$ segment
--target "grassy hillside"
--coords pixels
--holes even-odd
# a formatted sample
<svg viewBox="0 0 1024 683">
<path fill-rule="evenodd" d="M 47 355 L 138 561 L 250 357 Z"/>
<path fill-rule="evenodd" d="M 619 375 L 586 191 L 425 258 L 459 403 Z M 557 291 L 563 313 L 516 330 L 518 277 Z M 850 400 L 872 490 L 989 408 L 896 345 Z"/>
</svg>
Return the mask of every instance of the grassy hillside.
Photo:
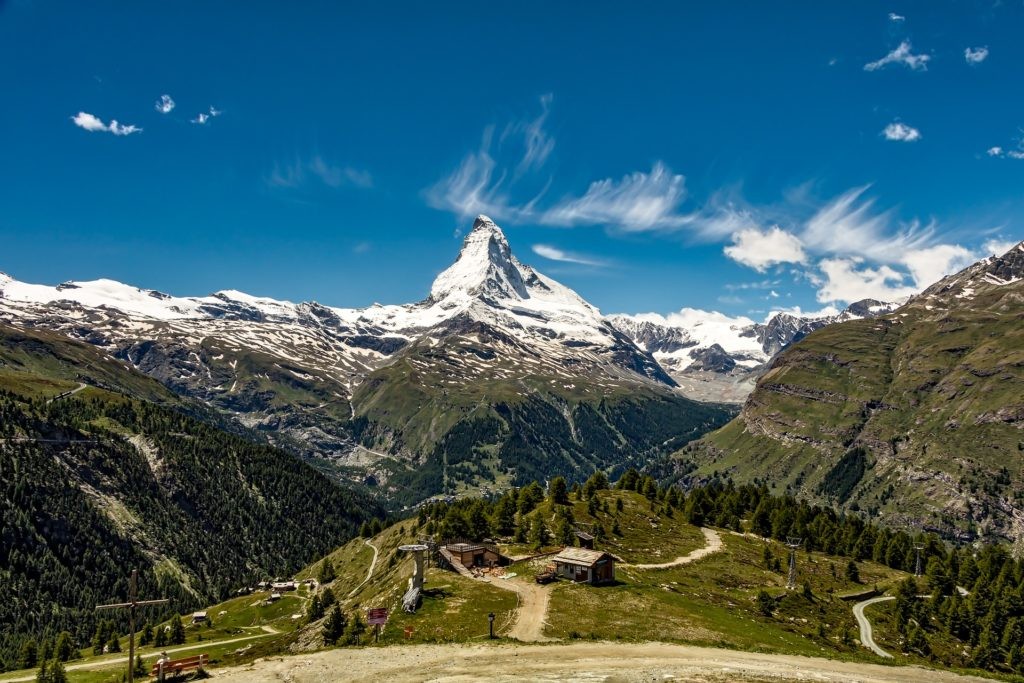
<svg viewBox="0 0 1024 683">
<path fill-rule="evenodd" d="M 696 468 L 695 478 L 724 471 L 738 481 L 761 481 L 851 510 L 867 510 L 894 526 L 935 528 L 954 538 L 1024 539 L 1020 515 L 1024 508 L 1024 310 L 1024 282 L 1003 285 L 979 284 L 931 293 L 880 319 L 852 321 L 818 330 L 780 355 L 762 378 L 737 419 L 677 453 L 683 469 Z"/>
</svg>

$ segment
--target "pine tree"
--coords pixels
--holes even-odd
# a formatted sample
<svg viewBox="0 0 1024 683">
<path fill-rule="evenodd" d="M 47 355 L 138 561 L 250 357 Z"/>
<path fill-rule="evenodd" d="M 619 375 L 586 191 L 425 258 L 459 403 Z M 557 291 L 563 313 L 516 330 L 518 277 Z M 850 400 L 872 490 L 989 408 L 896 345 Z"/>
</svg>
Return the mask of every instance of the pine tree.
<svg viewBox="0 0 1024 683">
<path fill-rule="evenodd" d="M 853 583 L 860 583 L 859 568 L 855 561 L 851 559 L 847 564 L 845 571 L 845 575 L 847 580 Z"/>
<path fill-rule="evenodd" d="M 50 683 L 68 683 L 68 678 L 64 666 L 60 661 L 55 659 L 50 663 Z"/>
<path fill-rule="evenodd" d="M 151 625 L 147 621 L 144 625 L 140 635 L 140 641 L 139 639 L 140 646 L 146 646 L 150 644 L 153 640 L 153 629 Z"/>
<path fill-rule="evenodd" d="M 22 644 L 19 655 L 19 668 L 25 669 L 34 668 L 38 662 L 38 654 L 36 641 L 32 638 L 27 638 Z"/>
<path fill-rule="evenodd" d="M 561 545 L 570 546 L 574 544 L 575 538 L 574 530 L 568 518 L 563 515 L 559 515 L 556 521 L 555 538 Z"/>
<path fill-rule="evenodd" d="M 321 584 L 327 584 L 333 582 L 336 577 L 335 569 L 333 563 L 329 558 L 325 558 L 319 567 L 318 576 L 318 582 Z"/>
<path fill-rule="evenodd" d="M 71 659 L 74 650 L 71 633 L 67 631 L 63 631 L 58 634 L 55 644 L 54 651 L 54 655 L 57 660 L 61 662 L 66 662 Z"/>
<path fill-rule="evenodd" d="M 775 608 L 775 601 L 766 591 L 762 590 L 757 594 L 756 602 L 759 610 L 765 617 L 771 617 Z"/>
<path fill-rule="evenodd" d="M 314 594 L 309 603 L 306 616 L 307 623 L 311 623 L 316 621 L 323 617 L 324 613 L 324 607 L 320 595 Z"/>
<path fill-rule="evenodd" d="M 323 626 L 322 634 L 325 644 L 332 645 L 336 644 L 346 630 L 347 622 L 344 614 L 339 605 L 334 605 Z"/>
<path fill-rule="evenodd" d="M 118 635 L 115 633 L 111 635 L 111 636 L 106 646 L 106 651 L 113 653 L 121 652 L 121 648 L 119 639 Z"/>
<path fill-rule="evenodd" d="M 169 638 L 169 644 L 174 645 L 184 644 L 186 636 L 184 626 L 182 621 L 178 616 L 171 619 L 171 630 Z"/>
<path fill-rule="evenodd" d="M 548 530 L 541 517 L 537 514 L 533 519 L 530 531 L 530 542 L 535 549 L 539 550 L 548 544 L 549 540 Z"/>
<path fill-rule="evenodd" d="M 344 631 L 344 643 L 351 645 L 358 645 L 365 630 L 366 626 L 357 611 L 349 621 Z"/>
<path fill-rule="evenodd" d="M 143 661 L 142 656 L 137 654 L 135 662 L 134 671 L 136 677 L 145 677 L 147 673 L 144 662 Z"/>
<path fill-rule="evenodd" d="M 566 481 L 564 477 L 558 476 L 550 480 L 549 489 L 549 498 L 553 503 L 563 505 L 569 505 L 569 500 Z"/>
<path fill-rule="evenodd" d="M 154 641 L 154 647 L 159 648 L 163 648 L 167 643 L 167 632 L 162 625 L 158 625 L 155 632 Z"/>
<path fill-rule="evenodd" d="M 40 664 L 40 666 L 36 676 L 36 683 L 50 683 L 51 677 L 50 679 L 49 662 L 44 659 Z M 31 668 L 29 667 L 21 667 L 24 668 Z"/>
</svg>

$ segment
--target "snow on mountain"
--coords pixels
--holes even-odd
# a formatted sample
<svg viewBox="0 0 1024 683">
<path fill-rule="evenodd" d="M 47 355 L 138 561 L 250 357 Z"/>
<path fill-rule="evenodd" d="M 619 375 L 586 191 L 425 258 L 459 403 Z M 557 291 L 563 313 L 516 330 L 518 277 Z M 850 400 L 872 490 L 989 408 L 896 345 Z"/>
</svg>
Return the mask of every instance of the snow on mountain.
<svg viewBox="0 0 1024 683">
<path fill-rule="evenodd" d="M 872 300 L 863 300 L 852 304 L 843 311 L 827 310 L 817 314 L 803 315 L 798 312 L 774 311 L 761 324 L 743 316 L 731 317 L 719 312 L 687 308 L 666 316 L 655 313 L 610 316 L 609 320 L 655 358 L 680 385 L 687 394 L 704 399 L 732 401 L 742 401 L 753 388 L 757 375 L 776 354 L 813 331 L 830 324 L 865 317 L 874 317 L 893 311 L 898 305 Z"/>
</svg>

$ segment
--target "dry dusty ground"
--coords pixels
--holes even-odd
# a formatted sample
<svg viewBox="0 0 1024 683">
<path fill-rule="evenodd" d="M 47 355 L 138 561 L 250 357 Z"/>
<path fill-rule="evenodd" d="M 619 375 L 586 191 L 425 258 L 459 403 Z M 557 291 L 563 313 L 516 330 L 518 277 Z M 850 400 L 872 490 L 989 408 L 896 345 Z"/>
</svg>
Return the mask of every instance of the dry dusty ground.
<svg viewBox="0 0 1024 683">
<path fill-rule="evenodd" d="M 376 680 L 397 681 L 648 681 L 817 681 L 851 683 L 959 683 L 988 681 L 984 679 L 913 667 L 899 667 L 782 655 L 773 655 L 657 643 L 635 644 L 611 643 L 574 643 L 562 645 L 430 645 L 328 650 L 314 654 L 261 660 L 246 666 L 217 671 L 215 678 L 223 683 L 297 683 Z"/>
</svg>

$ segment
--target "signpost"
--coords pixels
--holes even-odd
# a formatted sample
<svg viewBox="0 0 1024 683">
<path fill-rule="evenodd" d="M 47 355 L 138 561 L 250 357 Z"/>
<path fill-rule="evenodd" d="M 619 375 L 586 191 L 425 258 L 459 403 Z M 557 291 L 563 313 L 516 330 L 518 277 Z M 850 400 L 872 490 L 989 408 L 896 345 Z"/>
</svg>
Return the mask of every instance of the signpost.
<svg viewBox="0 0 1024 683">
<path fill-rule="evenodd" d="M 487 616 L 489 621 L 489 638 L 494 640 L 493 623 L 494 625 L 495 616 L 495 612 L 489 612 Z"/>
<path fill-rule="evenodd" d="M 386 624 L 388 617 L 388 608 L 371 608 L 367 610 L 367 624 L 374 626 L 374 641 L 377 642 L 379 638 L 381 627 Z"/>
<path fill-rule="evenodd" d="M 168 604 L 169 599 L 162 599 L 141 601 L 137 600 L 137 583 L 138 571 L 134 568 L 131 574 L 129 596 L 129 602 L 101 605 L 97 605 L 96 610 L 103 610 L 125 608 L 129 608 L 129 650 L 128 683 L 133 683 L 134 679 L 135 655 L 135 616 L 137 607 Z"/>
</svg>

